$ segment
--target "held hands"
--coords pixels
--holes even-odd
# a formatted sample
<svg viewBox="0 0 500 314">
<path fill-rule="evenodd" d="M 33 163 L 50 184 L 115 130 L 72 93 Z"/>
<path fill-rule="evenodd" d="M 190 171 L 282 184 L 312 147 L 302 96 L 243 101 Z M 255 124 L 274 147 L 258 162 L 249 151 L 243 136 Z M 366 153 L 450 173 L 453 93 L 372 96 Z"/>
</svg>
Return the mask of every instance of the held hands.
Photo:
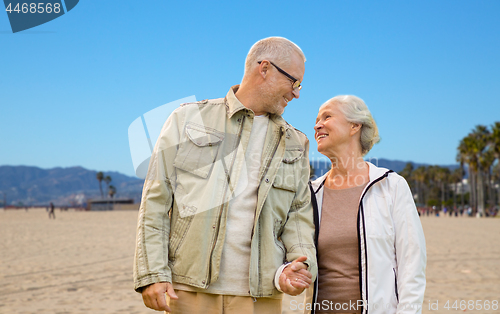
<svg viewBox="0 0 500 314">
<path fill-rule="evenodd" d="M 307 266 L 303 262 L 307 260 L 307 256 L 301 256 L 285 267 L 285 268 L 279 278 L 279 283 L 280 287 L 283 292 L 293 296 L 298 295 L 304 291 L 304 289 L 308 288 L 312 282 L 312 274 L 307 270 Z"/>
<path fill-rule="evenodd" d="M 172 299 L 179 299 L 175 292 L 171 283 L 165 282 L 158 282 L 160 283 L 155 283 L 148 286 L 143 289 L 142 294 L 143 300 L 145 305 L 150 308 L 159 311 L 165 311 L 170 312 L 171 310 L 167 304 L 165 292 Z"/>
</svg>

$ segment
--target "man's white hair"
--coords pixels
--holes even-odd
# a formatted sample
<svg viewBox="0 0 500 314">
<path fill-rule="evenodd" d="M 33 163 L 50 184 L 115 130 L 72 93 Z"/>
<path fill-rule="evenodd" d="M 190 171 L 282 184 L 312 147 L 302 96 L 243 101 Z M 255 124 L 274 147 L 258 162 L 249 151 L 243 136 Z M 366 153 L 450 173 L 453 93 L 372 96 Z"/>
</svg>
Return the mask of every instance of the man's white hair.
<svg viewBox="0 0 500 314">
<path fill-rule="evenodd" d="M 252 68 L 257 65 L 259 61 L 266 60 L 271 61 L 281 67 L 286 66 L 290 63 L 292 53 L 298 53 L 305 63 L 306 58 L 300 47 L 288 39 L 281 37 L 267 37 L 269 38 L 262 39 L 255 43 L 251 48 L 247 56 L 245 64 L 245 73 L 248 73 Z"/>
</svg>

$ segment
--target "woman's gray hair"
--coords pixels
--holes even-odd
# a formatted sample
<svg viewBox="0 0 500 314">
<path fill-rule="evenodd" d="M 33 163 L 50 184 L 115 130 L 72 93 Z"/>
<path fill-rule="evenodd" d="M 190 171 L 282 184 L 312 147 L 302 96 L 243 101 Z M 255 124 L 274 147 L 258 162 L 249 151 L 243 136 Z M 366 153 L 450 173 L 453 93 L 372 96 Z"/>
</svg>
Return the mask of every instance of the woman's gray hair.
<svg viewBox="0 0 500 314">
<path fill-rule="evenodd" d="M 257 42 L 252 46 L 247 56 L 245 63 L 245 73 L 249 73 L 249 72 L 253 66 L 257 66 L 257 62 L 264 60 L 272 61 L 281 67 L 289 64 L 291 58 L 292 52 L 298 53 L 302 58 L 305 63 L 306 59 L 300 47 L 288 39 L 281 37 L 268 37 Z"/>
<path fill-rule="evenodd" d="M 361 131 L 360 142 L 363 156 L 367 154 L 370 151 L 374 144 L 378 143 L 380 139 L 377 125 L 367 106 L 363 100 L 353 95 L 339 95 L 330 99 L 325 103 L 336 103 L 340 105 L 339 108 L 341 112 L 345 115 L 347 121 L 353 123 L 362 124 Z"/>
</svg>

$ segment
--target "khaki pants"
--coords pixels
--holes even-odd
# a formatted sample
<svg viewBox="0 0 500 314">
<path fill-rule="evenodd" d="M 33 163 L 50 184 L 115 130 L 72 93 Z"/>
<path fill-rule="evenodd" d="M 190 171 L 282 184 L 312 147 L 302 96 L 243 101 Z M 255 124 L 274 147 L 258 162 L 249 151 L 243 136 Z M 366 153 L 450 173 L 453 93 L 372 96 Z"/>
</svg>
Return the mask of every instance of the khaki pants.
<svg viewBox="0 0 500 314">
<path fill-rule="evenodd" d="M 281 299 L 261 298 L 255 298 L 244 296 L 221 295 L 175 290 L 179 300 L 170 299 L 169 304 L 173 314 L 260 314 L 281 314 Z"/>
</svg>

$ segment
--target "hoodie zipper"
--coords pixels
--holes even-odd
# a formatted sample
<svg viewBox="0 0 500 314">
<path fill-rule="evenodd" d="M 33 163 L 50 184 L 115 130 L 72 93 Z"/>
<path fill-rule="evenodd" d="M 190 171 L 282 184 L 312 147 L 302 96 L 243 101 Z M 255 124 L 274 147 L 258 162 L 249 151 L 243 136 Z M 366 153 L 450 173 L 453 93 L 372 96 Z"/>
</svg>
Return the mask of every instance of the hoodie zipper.
<svg viewBox="0 0 500 314">
<path fill-rule="evenodd" d="M 397 277 L 395 269 L 393 268 L 394 275 L 395 281 L 395 293 L 397 301 L 399 302 L 399 298 L 397 284 Z"/>
<path fill-rule="evenodd" d="M 362 201 L 370 188 L 375 184 L 380 181 L 387 177 L 389 173 L 393 172 L 391 169 L 381 176 L 373 181 L 367 186 L 360 199 L 359 206 L 359 211 L 358 220 L 362 220 L 358 222 L 358 235 L 362 232 L 359 230 L 360 224 L 359 222 L 362 222 L 363 232 L 363 238 L 362 238 L 364 246 L 364 253 L 365 261 L 368 262 L 366 243 L 366 229 L 364 215 L 364 209 Z M 368 304 L 368 275 L 367 268 L 366 266 L 364 271 L 365 275 L 365 296 L 366 304 Z M 360 240 L 358 252 L 360 253 L 359 258 L 359 263 L 360 275 L 362 271 L 361 248 L 361 242 Z M 361 284 L 362 277 L 360 277 L 360 294 L 363 299 L 363 295 L 362 282 Z M 362 313 L 368 314 L 368 307 L 365 308 L 363 301 Z"/>
</svg>

